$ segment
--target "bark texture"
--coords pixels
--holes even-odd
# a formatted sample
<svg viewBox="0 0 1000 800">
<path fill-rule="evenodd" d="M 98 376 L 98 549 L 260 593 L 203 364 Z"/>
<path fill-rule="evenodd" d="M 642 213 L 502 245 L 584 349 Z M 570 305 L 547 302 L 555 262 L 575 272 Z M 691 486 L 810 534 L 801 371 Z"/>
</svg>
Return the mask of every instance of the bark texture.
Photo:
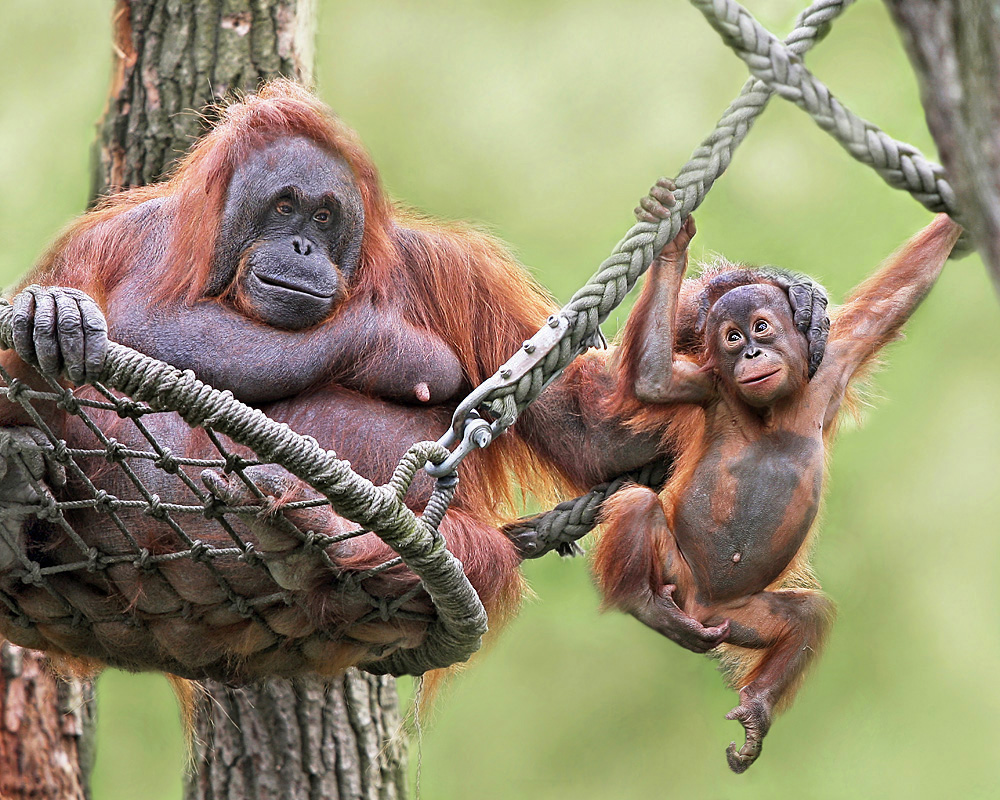
<svg viewBox="0 0 1000 800">
<path fill-rule="evenodd" d="M 311 79 L 315 0 L 117 0 L 113 17 L 115 61 L 109 98 L 95 145 L 92 198 L 158 180 L 213 120 L 210 107 L 235 91 L 254 91 L 262 80 L 282 75 L 308 84 Z M 400 723 L 395 679 L 352 672 L 332 682 L 317 679 L 275 680 L 258 687 L 234 689 L 210 682 L 194 704 L 195 758 L 185 791 L 187 800 L 306 798 L 401 798 L 406 796 L 406 741 L 394 736 Z M 0 668 L 0 800 L 84 800 L 92 757 L 84 732 L 92 726 L 91 685 L 56 681 L 44 666 L 44 656 L 4 643 Z"/>
<path fill-rule="evenodd" d="M 88 787 L 93 761 L 93 684 L 87 681 L 71 680 L 67 681 L 56 678 L 43 654 L 0 640 L 0 800 L 84 800 L 90 797 Z"/>
<path fill-rule="evenodd" d="M 351 798 L 390 800 L 405 797 L 406 744 L 399 726 L 395 680 L 385 677 L 377 678 L 351 670 L 344 676 L 325 684 L 317 680 L 275 680 L 258 687 L 232 689 L 211 682 L 205 686 L 214 701 L 200 707 L 195 755 L 200 770 L 189 778 L 186 797 L 212 800 L 345 800 Z"/>
<path fill-rule="evenodd" d="M 279 75 L 292 78 L 308 86 L 311 82 L 315 23 L 315 0 L 117 0 L 113 16 L 114 60 L 111 89 L 96 148 L 92 197 L 159 180 L 213 120 L 211 106 L 235 92 L 253 91 L 262 81 Z"/>
<path fill-rule="evenodd" d="M 921 84 L 922 100 L 928 123 L 962 210 L 962 223 L 970 229 L 1000 293 L 1000 3 L 995 0 L 885 0 L 903 36 L 903 41 Z"/>
</svg>

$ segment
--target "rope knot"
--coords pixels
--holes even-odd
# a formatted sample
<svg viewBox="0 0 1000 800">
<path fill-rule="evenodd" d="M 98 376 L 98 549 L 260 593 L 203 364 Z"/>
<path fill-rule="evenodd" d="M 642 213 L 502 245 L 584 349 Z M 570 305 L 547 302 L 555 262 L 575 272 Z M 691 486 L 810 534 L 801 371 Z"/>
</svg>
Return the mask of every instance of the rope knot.
<svg viewBox="0 0 1000 800">
<path fill-rule="evenodd" d="M 256 551 L 253 544 L 249 542 L 245 543 L 243 552 L 238 556 L 238 560 L 253 566 L 259 566 L 263 564 L 263 558 Z"/>
<path fill-rule="evenodd" d="M 192 542 L 190 549 L 190 558 L 196 562 L 206 562 L 210 560 L 206 555 L 210 548 L 211 547 L 201 540 L 196 540 Z"/>
<path fill-rule="evenodd" d="M 36 562 L 32 561 L 20 578 L 23 584 L 37 586 L 42 586 L 44 583 L 40 565 Z"/>
<path fill-rule="evenodd" d="M 123 419 L 129 418 L 134 419 L 143 415 L 146 411 L 146 406 L 127 397 L 119 397 L 114 399 L 115 410 L 118 416 Z"/>
<path fill-rule="evenodd" d="M 138 569 L 144 571 L 150 571 L 153 569 L 154 565 L 151 554 L 148 548 L 142 547 L 139 552 L 138 557 L 133 560 L 133 565 Z"/>
<path fill-rule="evenodd" d="M 117 498 L 108 494 L 105 490 L 99 489 L 95 494 L 95 510 L 101 511 L 105 513 L 108 513 L 116 509 L 118 505 Z"/>
<path fill-rule="evenodd" d="M 159 497 L 157 494 L 151 494 L 147 507 L 144 509 L 144 513 L 156 519 L 165 519 L 167 516 L 167 511 L 163 506 Z"/>
<path fill-rule="evenodd" d="M 64 390 L 56 404 L 58 408 L 65 410 L 67 413 L 78 416 L 80 413 L 80 403 L 70 389 Z"/>
<path fill-rule="evenodd" d="M 165 472 L 171 474 L 176 474 L 179 467 L 179 461 L 174 457 L 170 448 L 163 448 L 159 457 L 153 461 L 154 465 Z"/>
<path fill-rule="evenodd" d="M 37 518 L 53 522 L 57 521 L 62 518 L 62 512 L 53 496 L 47 492 L 42 496 L 39 508 L 35 513 Z"/>
<path fill-rule="evenodd" d="M 255 463 L 235 453 L 225 453 L 225 461 L 223 471 L 227 474 L 239 471 Z"/>
<path fill-rule="evenodd" d="M 23 397 L 26 391 L 30 391 L 30 387 L 21 380 L 14 378 L 9 381 L 5 390 L 6 396 L 10 402 L 24 402 Z"/>
<path fill-rule="evenodd" d="M 124 460 L 124 453 L 127 448 L 121 443 L 114 438 L 109 438 L 105 446 L 105 451 L 104 458 L 110 463 L 119 463 Z"/>
<path fill-rule="evenodd" d="M 219 498 L 213 495 L 209 495 L 208 499 L 204 503 L 202 514 L 208 519 L 223 519 L 227 508 L 226 503 Z"/>
<path fill-rule="evenodd" d="M 51 457 L 58 462 L 65 465 L 71 462 L 71 458 L 67 444 L 65 440 L 60 439 L 55 442 L 52 450 Z"/>
</svg>

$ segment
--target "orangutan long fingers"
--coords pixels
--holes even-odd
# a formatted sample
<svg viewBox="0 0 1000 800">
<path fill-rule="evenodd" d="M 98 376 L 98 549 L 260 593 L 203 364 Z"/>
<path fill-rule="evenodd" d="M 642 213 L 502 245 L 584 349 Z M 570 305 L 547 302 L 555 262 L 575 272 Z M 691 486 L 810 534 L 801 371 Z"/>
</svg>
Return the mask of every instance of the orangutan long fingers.
<svg viewBox="0 0 1000 800">
<path fill-rule="evenodd" d="M 49 291 L 43 289 L 35 292 L 35 308 L 34 323 L 32 335 L 37 364 L 42 373 L 50 377 L 58 377 L 62 364 L 62 360 L 59 346 L 57 325 L 58 321 L 56 301 L 54 295 Z"/>
<path fill-rule="evenodd" d="M 33 290 L 39 287 L 30 287 L 16 295 L 12 303 L 13 311 L 13 342 L 15 351 L 22 360 L 29 364 L 36 365 L 37 361 L 33 338 L 33 325 L 35 314 L 35 298 Z"/>
<path fill-rule="evenodd" d="M 82 384 L 85 374 L 84 358 L 85 342 L 82 313 L 76 298 L 69 293 L 57 291 L 52 292 L 56 311 L 56 339 L 55 346 L 62 363 L 66 375 L 73 383 Z"/>
<path fill-rule="evenodd" d="M 82 380 L 87 383 L 92 383 L 98 381 L 102 373 L 108 349 L 108 325 L 104 314 L 92 298 L 81 292 L 75 292 L 81 316 L 84 339 L 84 348 L 82 360 L 83 373 Z"/>
<path fill-rule="evenodd" d="M 103 367 L 108 347 L 107 325 L 103 312 L 89 296 L 77 289 L 58 287 L 44 287 L 33 285 L 17 295 L 13 302 L 13 339 L 15 350 L 24 361 L 37 367 L 46 376 L 56 378 L 63 369 L 71 381 L 78 384 L 97 380 Z"/>
<path fill-rule="evenodd" d="M 814 374 L 824 356 L 829 333 L 830 321 L 827 311 L 828 299 L 824 290 L 820 287 L 814 287 L 812 292 L 810 324 L 807 338 L 809 345 L 809 358 L 810 374 Z"/>
</svg>

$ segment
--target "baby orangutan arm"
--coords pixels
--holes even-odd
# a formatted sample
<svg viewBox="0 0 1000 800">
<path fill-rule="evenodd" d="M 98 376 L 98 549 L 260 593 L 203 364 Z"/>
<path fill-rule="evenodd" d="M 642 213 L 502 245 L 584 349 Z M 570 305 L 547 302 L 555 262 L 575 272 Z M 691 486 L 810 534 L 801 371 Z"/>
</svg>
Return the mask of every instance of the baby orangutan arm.
<svg viewBox="0 0 1000 800">
<path fill-rule="evenodd" d="M 962 227 L 942 213 L 932 223 L 903 246 L 873 275 L 857 287 L 832 321 L 826 354 L 814 381 L 818 389 L 831 392 L 831 406 L 826 421 L 831 421 L 847 386 L 856 372 L 877 355 L 878 351 L 893 339 L 933 286 L 962 231 Z"/>
<path fill-rule="evenodd" d="M 643 289 L 624 331 L 618 358 L 627 373 L 625 379 L 631 385 L 638 400 L 645 403 L 703 403 L 714 395 L 714 383 L 710 375 L 693 362 L 674 355 L 674 332 L 678 295 L 688 263 L 688 246 L 696 231 L 693 218 L 689 217 L 673 240 L 666 245 L 649 269 Z M 660 179 L 636 211 L 639 220 L 653 222 L 667 218 L 675 201 L 672 193 L 673 183 L 666 179 Z"/>
</svg>

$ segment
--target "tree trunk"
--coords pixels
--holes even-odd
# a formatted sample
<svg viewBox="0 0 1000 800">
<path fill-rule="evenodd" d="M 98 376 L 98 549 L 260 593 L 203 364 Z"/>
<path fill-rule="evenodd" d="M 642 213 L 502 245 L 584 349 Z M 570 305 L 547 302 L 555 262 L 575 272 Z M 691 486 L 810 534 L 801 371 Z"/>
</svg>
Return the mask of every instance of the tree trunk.
<svg viewBox="0 0 1000 800">
<path fill-rule="evenodd" d="M 397 698 L 394 678 L 377 678 L 351 669 L 344 677 L 325 683 L 315 679 L 274 680 L 258 687 L 233 689 L 211 682 L 205 684 L 213 700 L 200 707 L 194 757 L 200 769 L 188 781 L 186 797 L 219 800 L 340 800 L 355 798 L 390 800 L 405 797 L 405 775 L 406 741 L 398 733 Z"/>
<path fill-rule="evenodd" d="M 307 85 L 311 82 L 315 23 L 314 0 L 117 0 L 113 16 L 114 62 L 111 88 L 95 151 L 92 197 L 158 181 L 212 121 L 211 107 L 234 92 L 255 90 L 262 80 L 278 76 L 290 77 Z"/>
<path fill-rule="evenodd" d="M 314 0 L 117 0 L 113 18 L 115 59 L 110 95 L 95 146 L 92 198 L 159 179 L 212 120 L 202 112 L 235 91 L 254 91 L 262 80 L 280 75 L 307 83 L 311 80 Z M 233 689 L 209 681 L 194 710 L 195 758 L 185 791 L 187 800 L 302 798 L 401 798 L 406 796 L 406 741 L 394 735 L 400 725 L 395 680 L 352 671 L 332 682 L 311 678 L 271 681 L 256 687 Z M 4 645 L 0 690 L 0 794 L 1 800 L 80 800 L 85 797 L 90 762 L 80 736 L 93 712 L 83 699 L 93 694 L 89 684 L 57 682 L 41 668 L 41 655 Z M 67 781 L 56 784 L 63 774 L 51 764 L 66 764 Z M 64 707 L 76 712 L 59 716 Z"/>
<path fill-rule="evenodd" d="M 90 681 L 64 680 L 55 677 L 44 655 L 0 640 L 0 799 L 5 800 L 87 800 L 90 796 L 88 785 L 94 759 L 93 738 L 94 719 L 93 686 Z"/>
<path fill-rule="evenodd" d="M 981 0 L 885 0 L 903 35 L 903 41 L 921 84 L 922 100 L 930 130 L 934 138 L 963 214 L 963 223 L 970 229 L 1000 293 L 1000 3 Z"/>
</svg>

